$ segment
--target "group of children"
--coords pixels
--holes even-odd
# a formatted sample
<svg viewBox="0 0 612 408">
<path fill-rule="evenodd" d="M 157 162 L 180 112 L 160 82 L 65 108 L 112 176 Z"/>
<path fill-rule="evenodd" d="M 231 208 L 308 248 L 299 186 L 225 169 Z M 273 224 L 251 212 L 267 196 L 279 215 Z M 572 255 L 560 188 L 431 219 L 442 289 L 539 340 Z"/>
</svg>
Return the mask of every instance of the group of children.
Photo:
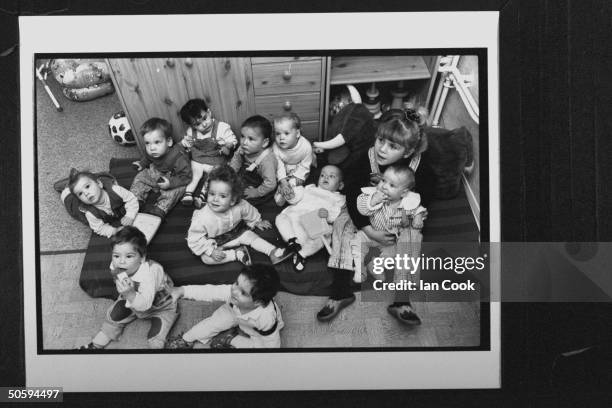
<svg viewBox="0 0 612 408">
<path fill-rule="evenodd" d="M 343 171 L 337 166 L 327 165 L 322 168 L 316 184 L 306 185 L 314 158 L 312 144 L 301 133 L 300 118 L 292 112 L 275 118 L 273 123 L 258 115 L 247 118 L 242 124 L 240 144 L 228 124 L 215 119 L 205 101 L 196 98 L 187 102 L 179 112 L 188 129 L 181 142 L 175 145 L 170 123 L 161 118 L 151 118 L 142 125 L 140 133 L 147 155 L 133 164 L 139 170 L 129 191 L 110 180 L 91 173 L 72 171 L 62 198 L 70 193 L 79 200 L 79 208 L 94 232 L 110 238 L 112 243 L 111 267 L 119 297 L 108 310 L 102 329 L 85 348 L 100 349 L 118 337 L 126 324 L 137 318 L 153 319 L 148 339 L 151 348 L 177 348 L 192 347 L 196 341 L 216 347 L 280 347 L 280 329 L 284 326 L 280 311 L 273 299 L 279 288 L 279 278 L 273 266 L 291 258 L 296 272 L 303 270 L 308 257 L 329 246 L 330 226 L 345 208 L 345 196 L 339 192 L 343 189 Z M 145 235 L 132 225 L 138 211 L 153 214 L 163 219 L 179 201 L 184 205 L 195 207 L 187 235 L 187 246 L 207 265 L 239 261 L 245 265 L 235 284 L 175 287 L 161 265 L 147 258 Z M 418 195 L 411 191 L 414 186 L 414 174 L 409 166 L 388 166 L 376 187 L 364 188 L 358 199 L 359 212 L 370 217 L 372 228 L 399 234 L 402 228 L 422 228 L 422 221 L 407 223 L 407 215 L 425 214 Z M 205 301 L 220 300 L 226 302 L 210 316 L 182 335 L 167 340 L 168 334 L 177 316 L 176 308 L 179 297 Z M 263 219 L 256 207 L 271 200 L 284 208 L 273 222 L 287 245 L 278 248 L 262 238 L 254 231 L 273 228 L 271 222 Z M 248 248 L 267 254 L 272 265 L 252 264 Z M 378 244 L 363 234 L 357 234 L 352 246 L 366 247 Z M 355 281 L 360 282 L 366 275 L 355 261 Z M 158 194 L 153 203 L 145 204 L 151 191 Z"/>
</svg>

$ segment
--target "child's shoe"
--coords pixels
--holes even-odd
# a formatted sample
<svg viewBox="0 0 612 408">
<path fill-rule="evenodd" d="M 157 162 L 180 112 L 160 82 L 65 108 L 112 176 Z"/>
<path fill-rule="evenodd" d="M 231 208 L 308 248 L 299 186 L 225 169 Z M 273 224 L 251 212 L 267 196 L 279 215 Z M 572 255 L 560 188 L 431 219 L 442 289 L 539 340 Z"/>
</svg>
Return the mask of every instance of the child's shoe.
<svg viewBox="0 0 612 408">
<path fill-rule="evenodd" d="M 194 205 L 197 209 L 201 209 L 206 203 L 207 202 L 206 195 L 205 191 L 202 191 L 198 196 L 194 198 Z"/>
<path fill-rule="evenodd" d="M 300 244 L 296 242 L 296 238 L 294 237 L 295 238 L 291 238 L 287 241 L 287 245 L 286 250 L 287 250 L 293 253 L 298 253 L 302 248 Z"/>
<path fill-rule="evenodd" d="M 238 247 L 235 250 L 236 255 L 236 259 L 243 264 L 247 266 L 253 265 L 252 264 L 252 263 L 250 255 L 247 247 L 243 245 Z"/>
<path fill-rule="evenodd" d="M 284 248 L 278 248 L 278 247 L 273 250 L 272 251 L 269 256 L 271 263 L 274 265 L 278 264 L 284 261 L 293 256 L 292 252 Z"/>
<path fill-rule="evenodd" d="M 304 270 L 306 261 L 304 257 L 300 256 L 299 252 L 294 254 L 293 259 L 293 265 L 296 272 L 301 272 Z"/>
<path fill-rule="evenodd" d="M 101 350 L 104 348 L 102 347 L 97 346 L 92 342 L 88 343 L 90 344 L 80 346 L 77 350 Z"/>
<path fill-rule="evenodd" d="M 188 342 L 183 339 L 183 335 L 182 333 L 178 335 L 173 337 L 168 338 L 167 342 L 166 343 L 166 348 L 169 349 L 190 349 L 194 347 L 195 342 Z"/>
<path fill-rule="evenodd" d="M 387 311 L 400 322 L 406 325 L 413 326 L 421 324 L 421 320 L 418 316 L 409 305 L 393 304 L 387 307 Z"/>
<path fill-rule="evenodd" d="M 191 192 L 185 192 L 185 193 L 181 200 L 181 204 L 185 206 L 192 206 L 194 202 L 193 193 Z"/>
<path fill-rule="evenodd" d="M 237 336 L 240 335 L 241 331 L 238 326 L 236 326 L 229 329 L 223 331 L 218 334 L 211 339 L 210 344 L 210 349 L 225 349 L 236 348 L 231 345 L 231 341 Z"/>
</svg>

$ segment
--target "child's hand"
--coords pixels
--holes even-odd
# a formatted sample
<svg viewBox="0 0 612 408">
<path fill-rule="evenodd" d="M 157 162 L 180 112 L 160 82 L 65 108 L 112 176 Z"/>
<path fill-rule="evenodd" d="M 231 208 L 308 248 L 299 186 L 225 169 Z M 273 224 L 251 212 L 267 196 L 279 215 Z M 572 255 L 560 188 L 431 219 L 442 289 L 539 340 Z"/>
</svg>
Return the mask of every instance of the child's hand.
<svg viewBox="0 0 612 408">
<path fill-rule="evenodd" d="M 370 203 L 372 206 L 377 205 L 384 201 L 386 197 L 384 193 L 378 190 L 372 195 L 372 197 Z"/>
<path fill-rule="evenodd" d="M 214 249 L 211 255 L 211 256 L 215 261 L 219 262 L 225 259 L 226 255 L 224 251 L 219 249 Z"/>
<path fill-rule="evenodd" d="M 127 298 L 130 293 L 136 291 L 134 291 L 133 282 L 131 279 L 127 278 L 128 279 L 117 279 L 115 280 L 116 288 L 119 294 L 120 294 Z"/>
<path fill-rule="evenodd" d="M 245 188 L 244 194 L 245 198 L 249 199 L 250 198 L 254 198 L 258 197 L 258 192 L 256 188 L 252 186 L 249 186 Z"/>
<path fill-rule="evenodd" d="M 267 220 L 259 220 L 255 225 L 256 228 L 260 230 L 267 230 L 272 228 L 272 227 L 271 223 Z"/>
<path fill-rule="evenodd" d="M 169 180 L 165 177 L 160 177 L 157 181 L 157 183 L 158 187 L 162 190 L 166 190 L 170 188 L 170 184 Z"/>
<path fill-rule="evenodd" d="M 231 151 L 231 149 L 227 146 L 223 146 L 218 150 L 220 150 L 220 154 L 223 155 L 227 156 L 230 155 Z"/>
<path fill-rule="evenodd" d="M 294 195 L 294 193 L 293 189 L 289 183 L 287 182 L 285 183 L 281 183 L 280 187 L 279 188 L 281 194 L 284 198 L 285 200 L 289 200 L 293 199 Z"/>
<path fill-rule="evenodd" d="M 324 208 L 320 208 L 318 214 L 320 218 L 328 219 L 329 214 L 328 210 Z"/>
<path fill-rule="evenodd" d="M 184 296 L 184 288 L 182 287 L 174 287 L 170 289 L 170 293 L 172 298 L 175 303 L 179 301 L 178 300 Z"/>
<path fill-rule="evenodd" d="M 142 171 L 144 169 L 142 165 L 139 161 L 134 161 L 133 163 L 132 161 L 132 166 L 138 171 Z"/>
<path fill-rule="evenodd" d="M 129 226 L 133 224 L 134 220 L 134 218 L 132 217 L 128 217 L 127 215 L 122 218 L 121 219 L 120 221 L 123 226 Z"/>
</svg>

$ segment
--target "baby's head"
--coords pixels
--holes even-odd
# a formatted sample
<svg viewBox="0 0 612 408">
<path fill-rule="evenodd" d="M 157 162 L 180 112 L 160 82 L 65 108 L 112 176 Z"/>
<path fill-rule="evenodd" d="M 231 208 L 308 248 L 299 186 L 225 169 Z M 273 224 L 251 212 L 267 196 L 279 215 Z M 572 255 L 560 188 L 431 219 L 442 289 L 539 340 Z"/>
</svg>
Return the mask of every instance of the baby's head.
<svg viewBox="0 0 612 408">
<path fill-rule="evenodd" d="M 91 205 L 99 204 L 103 200 L 104 194 L 103 186 L 100 180 L 93 174 L 87 171 L 79 171 L 74 168 L 70 170 L 70 174 L 68 180 L 68 187 L 71 193 L 77 197 L 83 203 Z"/>
<path fill-rule="evenodd" d="M 211 111 L 206 102 L 202 99 L 191 99 L 181 108 L 180 113 L 181 118 L 184 123 L 193 128 L 199 132 L 204 134 L 209 132 L 213 124 L 213 119 Z"/>
<path fill-rule="evenodd" d="M 241 180 L 233 169 L 228 165 L 221 165 L 216 167 L 208 174 L 207 206 L 214 212 L 223 213 L 238 202 L 243 195 L 244 187 Z"/>
<path fill-rule="evenodd" d="M 396 202 L 400 200 L 410 192 L 415 187 L 415 176 L 413 170 L 408 165 L 400 164 L 396 164 L 388 167 L 384 173 L 381 181 L 379 182 L 378 189 L 384 193 L 390 202 Z"/>
<path fill-rule="evenodd" d="M 267 306 L 277 293 L 280 287 L 280 277 L 272 265 L 256 263 L 252 265 L 244 267 L 231 289 L 231 302 L 235 305 L 247 309 L 252 309 L 258 306 Z"/>
<path fill-rule="evenodd" d="M 146 247 L 147 243 L 145 235 L 137 228 L 132 226 L 124 226 L 111 237 L 112 259 L 112 266 L 116 273 L 124 272 L 129 276 L 133 275 L 138 270 L 140 266 L 146 259 Z"/>
<path fill-rule="evenodd" d="M 376 131 L 375 152 L 375 158 L 378 164 L 384 166 L 395 163 L 399 160 L 411 157 L 414 153 L 420 153 L 426 150 L 427 146 L 427 141 L 423 129 L 426 123 L 426 109 L 421 109 L 417 111 L 410 109 L 402 110 L 400 109 L 391 109 L 383 114 L 380 119 L 380 123 Z"/>
<path fill-rule="evenodd" d="M 246 119 L 241 126 L 241 132 L 242 136 L 241 141 L 241 146 L 244 153 L 248 155 L 259 153 L 269 146 L 271 142 L 272 128 L 269 120 L 259 114 Z"/>
<path fill-rule="evenodd" d="M 301 135 L 301 121 L 298 115 L 292 112 L 288 112 L 274 119 L 274 130 L 276 143 L 282 150 L 290 149 L 295 147 Z"/>
<path fill-rule="evenodd" d="M 173 144 L 172 131 L 172 125 L 166 120 L 159 118 L 152 118 L 144 122 L 140 129 L 140 134 L 144 142 L 147 155 L 153 158 L 161 158 L 167 153 Z"/>
<path fill-rule="evenodd" d="M 344 186 L 343 181 L 343 174 L 340 168 L 336 166 L 332 165 L 327 165 L 322 168 L 318 181 L 318 187 L 329 191 L 334 192 L 341 190 Z"/>
</svg>

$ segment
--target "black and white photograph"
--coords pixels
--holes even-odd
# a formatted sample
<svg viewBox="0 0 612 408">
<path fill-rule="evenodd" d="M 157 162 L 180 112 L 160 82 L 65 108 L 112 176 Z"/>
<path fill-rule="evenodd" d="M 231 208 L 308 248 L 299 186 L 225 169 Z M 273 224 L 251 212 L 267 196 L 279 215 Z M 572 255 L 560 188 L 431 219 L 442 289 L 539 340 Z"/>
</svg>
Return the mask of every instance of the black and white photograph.
<svg viewBox="0 0 612 408">
<path fill-rule="evenodd" d="M 262 30 L 245 44 L 229 38 L 201 46 L 189 36 L 194 22 L 222 27 L 228 16 L 173 16 L 171 38 L 185 38 L 180 47 L 168 47 L 169 42 L 135 38 L 118 45 L 109 38 L 94 41 L 98 47 L 53 44 L 52 38 L 28 43 L 28 29 L 39 23 L 53 23 L 55 18 L 23 18 L 22 96 L 31 108 L 22 113 L 23 180 L 24 212 L 31 215 L 24 227 L 24 269 L 26 312 L 26 361 L 33 386 L 53 372 L 75 391 L 126 390 L 280 389 L 398 387 L 392 370 L 371 382 L 360 377 L 359 371 L 419 362 L 432 369 L 407 387 L 464 387 L 473 384 L 492 388 L 499 380 L 499 306 L 485 301 L 495 280 L 492 253 L 475 260 L 488 265 L 484 273 L 428 271 L 425 262 L 438 242 L 478 245 L 499 235 L 497 133 L 496 45 L 484 35 L 497 27 L 497 13 L 484 13 L 479 16 L 454 16 L 453 22 L 478 20 L 482 31 L 462 38 L 380 42 L 326 41 L 325 35 L 294 42 L 270 41 L 272 31 Z M 111 367 L 121 361 L 153 368 L 161 365 L 173 375 L 162 383 L 150 372 L 124 382 L 114 379 Z M 484 370 L 453 382 L 436 383 L 436 371 L 467 360 L 480 361 Z M 227 368 L 239 360 L 263 365 L 270 381 Z M 431 292 L 467 290 L 475 293 L 470 299 L 440 300 Z M 100 367 L 95 380 L 79 378 L 69 372 L 90 363 Z M 338 372 L 341 363 L 355 371 L 332 385 L 319 372 Z M 216 365 L 205 384 L 190 376 L 200 363 Z M 395 12 L 385 17 L 425 24 L 422 16 Z M 157 23 L 159 16 L 129 17 L 135 26 Z M 381 15 L 353 16 L 355 24 L 365 17 L 378 26 L 386 21 Z M 78 20 L 93 27 L 108 22 L 103 17 Z M 286 372 L 305 371 L 305 383 L 297 383 Z M 296 24 L 314 21 L 312 16 L 290 15 Z M 400 259 L 417 259 L 424 264 L 411 267 Z M 272 25 L 279 16 L 258 16 Z"/>
</svg>

